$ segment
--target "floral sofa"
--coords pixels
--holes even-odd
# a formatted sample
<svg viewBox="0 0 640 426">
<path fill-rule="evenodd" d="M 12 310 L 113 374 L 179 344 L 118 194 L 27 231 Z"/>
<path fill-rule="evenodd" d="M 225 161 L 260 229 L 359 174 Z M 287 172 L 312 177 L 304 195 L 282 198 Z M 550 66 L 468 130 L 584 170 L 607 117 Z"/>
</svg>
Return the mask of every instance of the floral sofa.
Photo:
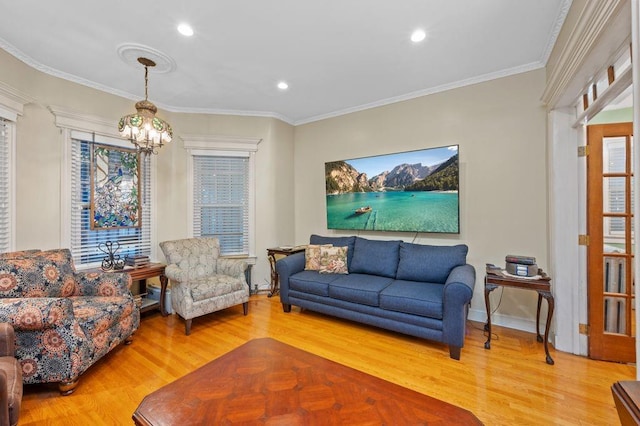
<svg viewBox="0 0 640 426">
<path fill-rule="evenodd" d="M 16 338 L 16 356 L 21 364 L 24 383 L 57 383 L 62 394 L 67 396 L 75 389 L 80 375 L 99 359 L 122 342 L 130 343 L 132 334 L 137 330 L 140 320 L 140 312 L 130 291 L 131 278 L 128 273 L 80 272 L 75 270 L 71 254 L 67 248 L 45 251 L 25 251 L 0 254 L 0 322 L 8 322 L 14 327 Z"/>
<path fill-rule="evenodd" d="M 371 325 L 406 334 L 448 344 L 451 358 L 459 359 L 464 342 L 468 310 L 475 286 L 475 268 L 466 262 L 467 245 L 441 246 L 415 244 L 398 241 L 381 241 L 352 236 L 344 237 L 327 237 L 312 235 L 305 253 L 300 252 L 278 260 L 275 266 L 280 280 L 280 298 L 285 312 L 290 312 L 293 305 L 306 309 Z"/>
</svg>

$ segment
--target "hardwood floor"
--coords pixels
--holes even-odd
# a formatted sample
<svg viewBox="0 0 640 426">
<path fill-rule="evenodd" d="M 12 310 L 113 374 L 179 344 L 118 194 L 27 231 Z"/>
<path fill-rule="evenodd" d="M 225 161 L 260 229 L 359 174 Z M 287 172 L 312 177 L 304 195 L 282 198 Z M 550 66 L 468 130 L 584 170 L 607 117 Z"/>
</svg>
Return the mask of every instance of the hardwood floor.
<svg viewBox="0 0 640 426">
<path fill-rule="evenodd" d="M 535 341 L 535 335 L 494 326 L 491 350 L 485 350 L 483 324 L 469 322 L 468 334 L 460 361 L 450 360 L 447 348 L 443 345 L 294 308 L 290 314 L 283 313 L 277 296 L 270 299 L 263 295 L 251 297 L 248 317 L 242 316 L 242 305 L 193 320 L 192 335 L 184 336 L 184 323 L 174 315 L 163 317 L 157 313 L 144 316 L 131 346 L 118 347 L 83 374 L 75 392 L 69 396 L 60 396 L 55 386 L 26 385 L 19 425 L 133 425 L 131 416 L 144 396 L 254 338 L 270 337 L 348 366 L 470 410 L 487 425 L 614 425 L 619 423 L 610 389 L 614 381 L 635 379 L 635 366 L 594 361 L 550 349 L 555 366 L 545 364 L 543 345 Z"/>
</svg>

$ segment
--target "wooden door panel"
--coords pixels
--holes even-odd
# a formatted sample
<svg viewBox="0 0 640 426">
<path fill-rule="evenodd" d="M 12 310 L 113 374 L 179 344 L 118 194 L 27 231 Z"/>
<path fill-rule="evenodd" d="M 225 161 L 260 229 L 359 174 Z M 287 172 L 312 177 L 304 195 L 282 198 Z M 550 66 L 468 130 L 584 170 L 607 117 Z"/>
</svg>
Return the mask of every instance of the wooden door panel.
<svg viewBox="0 0 640 426">
<path fill-rule="evenodd" d="M 633 282 L 633 235 L 632 230 L 633 212 L 632 123 L 611 124 L 587 126 L 589 153 L 587 160 L 587 223 L 589 239 L 588 254 L 588 305 L 589 327 L 589 357 L 596 359 L 623 362 L 635 362 L 635 342 Z"/>
</svg>

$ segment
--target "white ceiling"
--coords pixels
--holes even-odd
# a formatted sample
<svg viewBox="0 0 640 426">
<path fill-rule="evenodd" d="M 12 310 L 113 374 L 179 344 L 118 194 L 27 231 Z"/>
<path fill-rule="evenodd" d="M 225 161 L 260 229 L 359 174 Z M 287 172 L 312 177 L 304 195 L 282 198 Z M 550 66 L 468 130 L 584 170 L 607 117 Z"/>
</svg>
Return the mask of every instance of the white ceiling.
<svg viewBox="0 0 640 426">
<path fill-rule="evenodd" d="M 276 117 L 292 124 L 299 124 L 544 67 L 572 0 L 317 0 L 184 0 L 89 1 L 85 0 L 0 0 L 0 47 L 31 66 L 46 73 L 135 100 L 144 99 L 144 69 L 135 61 L 136 51 L 125 51 L 126 62 L 118 52 L 125 44 L 139 47 L 163 65 L 164 70 L 149 70 L 149 99 L 162 109 L 177 112 L 198 112 L 254 115 Z M 423 28 L 429 34 L 424 42 L 415 45 L 408 39 L 415 28 Z M 176 26 L 187 21 L 194 29 L 196 35 L 187 38 L 177 33 Z M 275 85 L 282 80 L 288 81 L 289 89 L 281 92 Z"/>
</svg>

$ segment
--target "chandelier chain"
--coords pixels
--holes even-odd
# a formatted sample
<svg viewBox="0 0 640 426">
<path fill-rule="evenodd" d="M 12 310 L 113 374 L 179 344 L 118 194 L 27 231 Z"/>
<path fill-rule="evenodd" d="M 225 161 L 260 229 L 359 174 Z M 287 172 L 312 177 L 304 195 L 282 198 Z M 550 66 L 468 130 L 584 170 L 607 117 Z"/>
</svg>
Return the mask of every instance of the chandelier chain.
<svg viewBox="0 0 640 426">
<path fill-rule="evenodd" d="M 145 65 L 145 101 L 148 100 L 148 67 L 149 66 Z"/>
</svg>

